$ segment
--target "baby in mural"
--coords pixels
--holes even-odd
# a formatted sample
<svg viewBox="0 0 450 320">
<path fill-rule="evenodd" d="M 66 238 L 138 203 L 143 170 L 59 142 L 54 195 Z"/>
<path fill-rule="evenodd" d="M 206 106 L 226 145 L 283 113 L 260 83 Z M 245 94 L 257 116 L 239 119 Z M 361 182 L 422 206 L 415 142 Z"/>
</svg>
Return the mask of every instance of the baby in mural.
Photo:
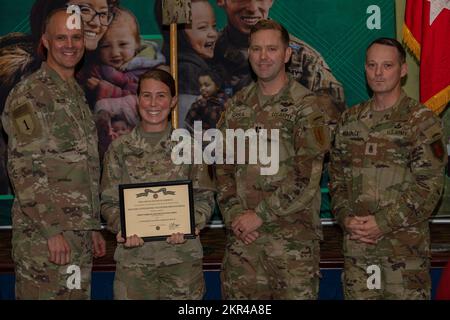
<svg viewBox="0 0 450 320">
<path fill-rule="evenodd" d="M 211 128 L 215 128 L 218 121 L 224 108 L 224 106 L 228 98 L 226 94 L 221 89 L 221 79 L 214 73 L 210 71 L 204 71 L 199 73 L 198 82 L 201 94 L 198 98 L 192 105 L 187 114 L 185 120 L 185 126 L 192 134 L 194 129 L 194 121 L 201 121 L 202 129 L 206 130 Z"/>
<path fill-rule="evenodd" d="M 114 140 L 119 137 L 123 135 L 125 135 L 131 132 L 132 128 L 132 127 L 122 115 L 116 115 L 111 118 L 112 139 Z"/>
<path fill-rule="evenodd" d="M 139 23 L 131 11 L 119 7 L 115 12 L 115 17 L 99 44 L 98 49 L 98 58 L 101 63 L 93 67 L 89 76 L 86 80 L 86 85 L 88 89 L 95 92 L 95 101 L 94 112 L 101 115 L 102 120 L 96 124 L 108 125 L 111 138 L 114 134 L 110 121 L 104 122 L 105 118 L 121 115 L 130 126 L 134 127 L 139 121 L 137 110 L 137 100 L 136 96 L 139 76 L 150 69 L 165 63 L 165 58 L 158 50 L 156 43 L 140 39 Z M 100 143 L 108 144 L 110 143 L 100 141 Z"/>
</svg>

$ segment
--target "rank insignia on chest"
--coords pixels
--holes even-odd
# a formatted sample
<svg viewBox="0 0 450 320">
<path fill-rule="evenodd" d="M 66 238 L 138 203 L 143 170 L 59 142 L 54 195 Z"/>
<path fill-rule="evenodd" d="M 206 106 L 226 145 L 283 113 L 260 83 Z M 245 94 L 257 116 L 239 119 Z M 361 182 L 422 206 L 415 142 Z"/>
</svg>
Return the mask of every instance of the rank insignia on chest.
<svg viewBox="0 0 450 320">
<path fill-rule="evenodd" d="M 377 143 L 367 143 L 366 146 L 365 151 L 365 155 L 370 155 L 375 156 L 377 153 Z"/>
</svg>

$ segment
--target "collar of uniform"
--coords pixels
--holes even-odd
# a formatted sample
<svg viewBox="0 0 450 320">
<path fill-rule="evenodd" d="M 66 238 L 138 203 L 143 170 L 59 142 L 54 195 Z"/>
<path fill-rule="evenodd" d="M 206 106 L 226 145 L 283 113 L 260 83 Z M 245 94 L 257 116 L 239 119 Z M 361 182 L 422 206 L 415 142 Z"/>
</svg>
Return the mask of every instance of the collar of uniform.
<svg viewBox="0 0 450 320">
<path fill-rule="evenodd" d="M 399 97 L 392 107 L 391 107 L 386 110 L 389 110 L 388 113 L 392 114 L 396 112 L 403 99 L 407 97 L 406 94 L 403 89 L 401 89 L 401 93 Z M 373 111 L 374 98 L 372 97 L 369 101 L 364 109 L 361 113 L 360 118 L 364 118 L 369 116 L 368 115 Z"/>
<path fill-rule="evenodd" d="M 155 132 L 147 132 L 143 130 L 142 125 L 139 125 L 138 129 L 140 136 L 145 137 L 159 136 L 163 137 L 167 137 L 168 133 L 170 132 L 172 128 L 170 123 L 169 122 L 167 126 L 163 131 Z"/>
<path fill-rule="evenodd" d="M 258 84 L 256 82 L 255 88 L 256 86 L 256 94 L 258 97 L 269 97 L 266 99 L 264 99 L 265 101 L 264 105 L 274 100 L 277 101 L 283 102 L 289 99 L 288 103 L 290 101 L 290 97 L 289 92 L 293 81 L 295 81 L 291 75 L 287 73 L 288 80 L 285 84 L 277 94 L 270 96 L 264 96 Z"/>
<path fill-rule="evenodd" d="M 75 89 L 76 87 L 76 82 L 75 78 L 71 78 L 67 80 L 65 80 L 53 69 L 44 61 L 41 65 L 41 69 L 48 75 L 57 86 L 67 89 L 68 88 Z"/>
<path fill-rule="evenodd" d="M 141 124 L 139 124 L 136 128 L 135 130 L 137 139 L 141 141 L 145 144 L 146 140 L 147 140 L 146 137 L 150 137 L 153 133 L 145 132 L 143 129 Z M 160 138 L 157 143 L 156 145 L 160 145 L 162 141 L 167 141 L 167 140 L 171 134 L 172 130 L 172 127 L 170 121 L 169 122 L 166 128 L 161 132 L 155 134 L 161 134 Z"/>
</svg>

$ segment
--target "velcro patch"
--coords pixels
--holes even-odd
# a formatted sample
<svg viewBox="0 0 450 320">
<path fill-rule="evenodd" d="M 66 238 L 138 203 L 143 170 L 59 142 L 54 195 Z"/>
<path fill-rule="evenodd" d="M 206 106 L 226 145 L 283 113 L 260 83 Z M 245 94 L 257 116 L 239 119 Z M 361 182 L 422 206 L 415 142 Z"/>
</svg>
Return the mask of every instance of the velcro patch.
<svg viewBox="0 0 450 320">
<path fill-rule="evenodd" d="M 19 137 L 25 138 L 27 140 L 40 137 L 42 133 L 42 129 L 40 124 L 35 115 L 32 104 L 28 101 L 15 108 L 12 112 L 12 121 L 17 133 Z"/>
<path fill-rule="evenodd" d="M 314 127 L 313 130 L 314 136 L 317 143 L 323 148 L 328 148 L 329 146 L 329 136 L 327 131 L 325 127 L 321 126 L 317 127 Z"/>
<path fill-rule="evenodd" d="M 430 144 L 430 146 L 434 156 L 439 159 L 442 160 L 444 159 L 445 151 L 444 146 L 441 140 L 437 140 Z"/>
<path fill-rule="evenodd" d="M 367 155 L 376 156 L 377 154 L 377 143 L 368 143 L 366 144 L 365 153 Z"/>
<path fill-rule="evenodd" d="M 442 130 L 439 121 L 438 121 L 434 118 L 428 118 L 428 119 L 419 124 L 419 128 L 424 135 L 427 139 L 429 141 L 433 141 L 435 140 L 442 135 Z"/>
</svg>

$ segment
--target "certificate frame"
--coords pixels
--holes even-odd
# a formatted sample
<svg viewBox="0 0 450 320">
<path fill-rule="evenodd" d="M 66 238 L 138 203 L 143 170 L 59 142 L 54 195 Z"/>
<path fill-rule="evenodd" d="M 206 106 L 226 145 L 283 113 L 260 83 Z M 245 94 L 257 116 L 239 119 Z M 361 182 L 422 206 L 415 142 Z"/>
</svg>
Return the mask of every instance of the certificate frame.
<svg viewBox="0 0 450 320">
<path fill-rule="evenodd" d="M 124 184 L 119 184 L 120 218 L 122 236 L 126 239 L 127 235 L 136 234 L 145 241 L 160 241 L 165 240 L 173 233 L 178 232 L 183 233 L 186 239 L 191 239 L 195 238 L 195 226 L 192 180 L 177 180 L 175 181 L 152 182 L 146 183 Z M 164 210 L 172 210 L 167 212 Z"/>
</svg>

